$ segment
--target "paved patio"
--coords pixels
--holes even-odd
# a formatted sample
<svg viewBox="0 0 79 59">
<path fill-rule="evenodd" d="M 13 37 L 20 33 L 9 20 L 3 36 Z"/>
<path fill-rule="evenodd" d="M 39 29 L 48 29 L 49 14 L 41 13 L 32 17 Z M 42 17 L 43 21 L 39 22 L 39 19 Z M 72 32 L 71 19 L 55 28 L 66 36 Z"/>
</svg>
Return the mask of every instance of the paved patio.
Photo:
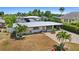
<svg viewBox="0 0 79 59">
<path fill-rule="evenodd" d="M 72 38 L 71 42 L 74 43 L 75 43 L 79 44 L 79 35 L 74 33 L 72 33 L 68 31 L 66 31 L 67 33 L 71 34 L 71 38 Z M 56 35 L 57 33 L 61 31 L 56 31 L 56 33 L 54 34 L 52 34 L 48 32 L 49 33 L 44 33 L 44 34 L 58 43 L 61 43 L 57 40 Z M 64 31 L 66 30 L 62 30 Z"/>
</svg>

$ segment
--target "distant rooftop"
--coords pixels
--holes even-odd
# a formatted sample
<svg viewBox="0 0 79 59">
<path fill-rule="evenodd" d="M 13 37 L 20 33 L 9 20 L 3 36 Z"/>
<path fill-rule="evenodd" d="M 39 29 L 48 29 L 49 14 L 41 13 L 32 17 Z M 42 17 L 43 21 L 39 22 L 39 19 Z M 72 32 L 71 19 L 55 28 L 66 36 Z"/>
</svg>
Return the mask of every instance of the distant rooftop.
<svg viewBox="0 0 79 59">
<path fill-rule="evenodd" d="M 65 15 L 60 17 L 60 18 L 69 19 L 73 19 L 78 18 L 79 20 L 79 12 L 70 12 L 72 13 L 65 14 Z"/>
</svg>

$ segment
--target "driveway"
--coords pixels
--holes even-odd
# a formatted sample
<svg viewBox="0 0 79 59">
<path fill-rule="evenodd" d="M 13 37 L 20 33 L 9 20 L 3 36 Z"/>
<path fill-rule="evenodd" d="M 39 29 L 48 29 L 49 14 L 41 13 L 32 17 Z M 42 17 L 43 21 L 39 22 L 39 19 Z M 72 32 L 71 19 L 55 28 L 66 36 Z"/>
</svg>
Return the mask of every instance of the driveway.
<svg viewBox="0 0 79 59">
<path fill-rule="evenodd" d="M 79 44 L 79 35 L 71 32 L 72 32 L 66 31 L 67 33 L 71 34 L 71 38 L 73 39 L 71 41 L 72 43 L 76 43 Z M 64 30 L 65 31 L 65 30 Z"/>
<path fill-rule="evenodd" d="M 79 44 L 79 35 L 74 33 L 68 32 L 70 31 L 62 30 L 65 31 L 70 34 L 71 34 L 71 38 L 72 38 L 71 42 L 74 43 L 75 43 Z M 56 31 L 56 33 L 54 34 L 49 33 L 45 33 L 46 37 L 47 36 L 58 43 L 59 43 L 59 42 L 56 37 L 56 34 L 61 31 Z"/>
</svg>

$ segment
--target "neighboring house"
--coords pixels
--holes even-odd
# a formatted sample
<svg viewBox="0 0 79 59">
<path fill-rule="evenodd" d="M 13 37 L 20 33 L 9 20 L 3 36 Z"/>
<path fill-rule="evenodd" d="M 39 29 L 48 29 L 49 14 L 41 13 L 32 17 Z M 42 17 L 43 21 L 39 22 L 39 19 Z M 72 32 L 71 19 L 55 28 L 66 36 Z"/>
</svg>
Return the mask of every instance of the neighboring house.
<svg viewBox="0 0 79 59">
<path fill-rule="evenodd" d="M 69 23 L 74 23 L 79 22 L 79 12 L 70 12 L 72 13 L 65 14 L 65 15 L 60 17 L 62 22 Z"/>
<path fill-rule="evenodd" d="M 0 28 L 6 27 L 5 26 L 5 19 L 4 21 L 2 17 L 0 17 Z"/>
<path fill-rule="evenodd" d="M 55 26 L 60 26 L 64 24 L 60 23 L 53 22 L 45 21 L 40 21 L 41 17 L 35 16 L 28 16 L 26 17 L 20 17 L 16 19 L 16 23 L 13 24 L 13 28 L 15 28 L 17 25 L 18 24 L 27 26 L 28 28 L 27 32 L 32 32 L 30 33 L 39 32 L 48 31 L 52 31 L 52 28 Z"/>
</svg>

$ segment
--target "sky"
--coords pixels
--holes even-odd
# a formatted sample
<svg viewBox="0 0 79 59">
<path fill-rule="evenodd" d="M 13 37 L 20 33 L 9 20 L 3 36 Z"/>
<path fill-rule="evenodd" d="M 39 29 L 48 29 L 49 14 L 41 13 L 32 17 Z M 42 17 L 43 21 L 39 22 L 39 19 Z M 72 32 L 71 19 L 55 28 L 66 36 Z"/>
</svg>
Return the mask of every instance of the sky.
<svg viewBox="0 0 79 59">
<path fill-rule="evenodd" d="M 0 11 L 2 11 L 6 14 L 14 14 L 18 12 L 20 12 L 24 13 L 25 12 L 26 13 L 30 11 L 33 11 L 35 9 L 40 9 L 42 11 L 51 11 L 51 12 L 56 14 L 60 14 L 59 7 L 0 7 Z M 64 7 L 65 9 L 63 13 L 64 14 L 66 14 L 72 12 L 79 12 L 79 7 Z"/>
</svg>

